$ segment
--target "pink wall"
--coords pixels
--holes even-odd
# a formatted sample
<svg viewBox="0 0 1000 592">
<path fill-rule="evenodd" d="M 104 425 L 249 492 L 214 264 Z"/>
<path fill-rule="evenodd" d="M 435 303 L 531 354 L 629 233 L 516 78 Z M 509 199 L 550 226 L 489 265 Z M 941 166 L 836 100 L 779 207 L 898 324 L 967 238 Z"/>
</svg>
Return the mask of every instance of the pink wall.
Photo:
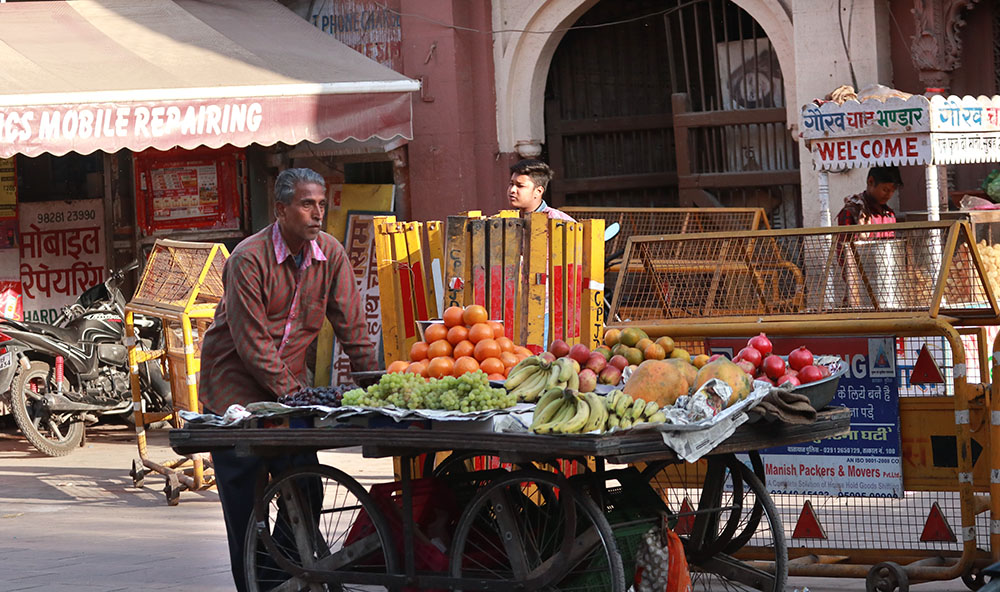
<svg viewBox="0 0 1000 592">
<path fill-rule="evenodd" d="M 415 94 L 413 100 L 413 120 L 414 140 L 408 144 L 411 220 L 441 220 L 465 210 L 480 209 L 490 215 L 503 207 L 509 158 L 497 154 L 496 109 L 492 45 L 490 3 L 464 0 L 401 0 L 403 73 L 412 78 L 422 79 L 424 87 L 421 95 Z M 480 32 L 460 30 L 448 25 L 475 29 Z"/>
</svg>

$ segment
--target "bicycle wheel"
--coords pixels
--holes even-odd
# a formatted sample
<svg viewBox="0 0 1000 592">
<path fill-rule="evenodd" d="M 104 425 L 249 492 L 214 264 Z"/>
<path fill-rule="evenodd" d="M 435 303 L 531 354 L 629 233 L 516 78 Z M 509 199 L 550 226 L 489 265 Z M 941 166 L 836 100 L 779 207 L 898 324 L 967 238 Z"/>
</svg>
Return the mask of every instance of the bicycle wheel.
<svg viewBox="0 0 1000 592">
<path fill-rule="evenodd" d="M 513 472 L 494 481 L 478 492 L 468 505 L 457 526 L 450 558 L 451 576 L 467 580 L 454 588 L 465 590 L 500 590 L 519 589 L 553 591 L 584 590 L 620 592 L 625 591 L 624 570 L 611 528 L 593 500 L 574 488 L 561 475 L 530 469 Z"/>
<path fill-rule="evenodd" d="M 258 500 L 248 530 L 244 553 L 247 585 L 251 592 L 274 590 L 390 590 L 380 575 L 397 573 L 396 558 L 386 521 L 375 502 L 359 483 L 345 473 L 329 466 L 315 465 L 295 468 L 281 475 L 268 485 L 262 498 Z"/>
<path fill-rule="evenodd" d="M 688 556 L 693 558 L 708 557 L 728 549 L 736 537 L 742 537 L 741 525 L 745 527 L 746 523 L 742 518 L 746 507 L 748 515 L 752 506 L 744 506 L 742 471 L 743 464 L 731 454 L 720 457 L 712 457 L 702 463 L 652 463 L 643 470 L 642 476 L 666 503 L 669 513 L 676 517 L 675 532 L 682 538 Z"/>
<path fill-rule="evenodd" d="M 788 576 L 787 549 L 783 526 L 776 507 L 764 486 L 751 469 L 741 464 L 743 486 L 743 508 L 760 506 L 762 511 L 757 525 L 745 545 L 734 553 L 722 552 L 710 556 L 689 558 L 693 590 L 699 591 L 716 590 L 755 590 L 769 592 L 784 591 Z"/>
</svg>

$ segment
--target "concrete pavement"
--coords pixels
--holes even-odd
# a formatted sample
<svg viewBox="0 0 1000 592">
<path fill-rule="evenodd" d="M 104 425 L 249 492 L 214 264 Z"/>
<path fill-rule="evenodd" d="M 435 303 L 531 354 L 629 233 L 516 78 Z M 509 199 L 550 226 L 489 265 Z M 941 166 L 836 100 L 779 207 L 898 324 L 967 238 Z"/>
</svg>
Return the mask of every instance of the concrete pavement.
<svg viewBox="0 0 1000 592">
<path fill-rule="evenodd" d="M 231 592 L 225 529 L 216 491 L 182 492 L 178 506 L 167 506 L 163 492 L 164 476 L 153 473 L 146 477 L 143 489 L 134 488 L 129 473 L 132 459 L 138 457 L 134 433 L 123 426 L 99 426 L 89 429 L 87 445 L 65 457 L 49 458 L 35 451 L 9 423 L 9 418 L 0 418 L 0 452 L 0 590 L 10 592 L 100 592 L 150 590 L 193 590 L 203 592 Z M 322 453 L 322 460 L 354 475 L 365 486 L 393 479 L 391 459 L 364 459 L 358 449 Z M 863 580 L 794 578 L 787 589 L 815 592 L 864 592 Z M 167 445 L 167 431 L 159 430 L 149 432 L 150 458 L 160 462 L 176 457 Z M 960 580 L 912 586 L 916 591 L 955 592 L 967 590 Z"/>
</svg>

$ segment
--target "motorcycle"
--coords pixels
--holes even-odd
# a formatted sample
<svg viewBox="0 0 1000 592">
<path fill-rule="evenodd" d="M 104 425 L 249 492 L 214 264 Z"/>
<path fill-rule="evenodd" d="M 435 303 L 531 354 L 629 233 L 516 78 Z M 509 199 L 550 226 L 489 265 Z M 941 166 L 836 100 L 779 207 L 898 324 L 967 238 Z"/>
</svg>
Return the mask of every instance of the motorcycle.
<svg viewBox="0 0 1000 592">
<path fill-rule="evenodd" d="M 72 304 L 63 308 L 53 325 L 0 318 L 0 395 L 6 399 L 18 428 L 35 448 L 49 456 L 64 456 L 83 444 L 85 425 L 92 425 L 103 417 L 118 416 L 128 422 L 134 422 L 133 407 L 125 332 L 125 299 L 120 288 L 126 273 L 138 267 L 138 261 L 111 273 L 107 280 L 88 289 Z M 146 411 L 168 411 L 171 403 L 170 384 L 163 378 L 159 363 L 153 360 L 140 364 L 138 369 L 143 403 Z M 137 332 L 139 346 L 151 350 L 162 349 L 164 337 L 160 319 L 134 315 L 133 324 Z"/>
</svg>

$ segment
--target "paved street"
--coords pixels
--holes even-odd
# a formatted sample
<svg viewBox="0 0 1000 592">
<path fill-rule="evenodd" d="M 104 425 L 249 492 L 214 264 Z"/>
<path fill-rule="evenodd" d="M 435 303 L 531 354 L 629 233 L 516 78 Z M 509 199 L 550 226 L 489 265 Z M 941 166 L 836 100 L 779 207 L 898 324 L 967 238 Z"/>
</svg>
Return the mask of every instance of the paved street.
<svg viewBox="0 0 1000 592">
<path fill-rule="evenodd" d="M 227 592 L 232 589 L 227 562 L 226 534 L 216 492 L 183 492 L 179 506 L 167 506 L 162 490 L 165 479 L 159 474 L 148 475 L 142 489 L 133 488 L 129 472 L 132 459 L 138 456 L 133 433 L 123 426 L 103 426 L 89 430 L 87 446 L 66 457 L 48 458 L 34 451 L 8 423 L 0 432 L 0 556 L 4 557 L 0 589 L 9 592 L 96 592 L 150 590 L 196 590 L 202 592 Z M 391 461 L 363 459 L 357 449 L 324 454 L 324 460 L 356 476 L 365 486 L 391 479 Z M 862 580 L 800 579 L 792 580 L 789 590 L 808 588 L 812 592 L 842 592 L 865 591 Z M 150 432 L 151 458 L 162 462 L 174 457 L 167 444 L 167 431 Z M 916 591 L 955 592 L 967 590 L 960 580 L 914 586 Z"/>
</svg>

